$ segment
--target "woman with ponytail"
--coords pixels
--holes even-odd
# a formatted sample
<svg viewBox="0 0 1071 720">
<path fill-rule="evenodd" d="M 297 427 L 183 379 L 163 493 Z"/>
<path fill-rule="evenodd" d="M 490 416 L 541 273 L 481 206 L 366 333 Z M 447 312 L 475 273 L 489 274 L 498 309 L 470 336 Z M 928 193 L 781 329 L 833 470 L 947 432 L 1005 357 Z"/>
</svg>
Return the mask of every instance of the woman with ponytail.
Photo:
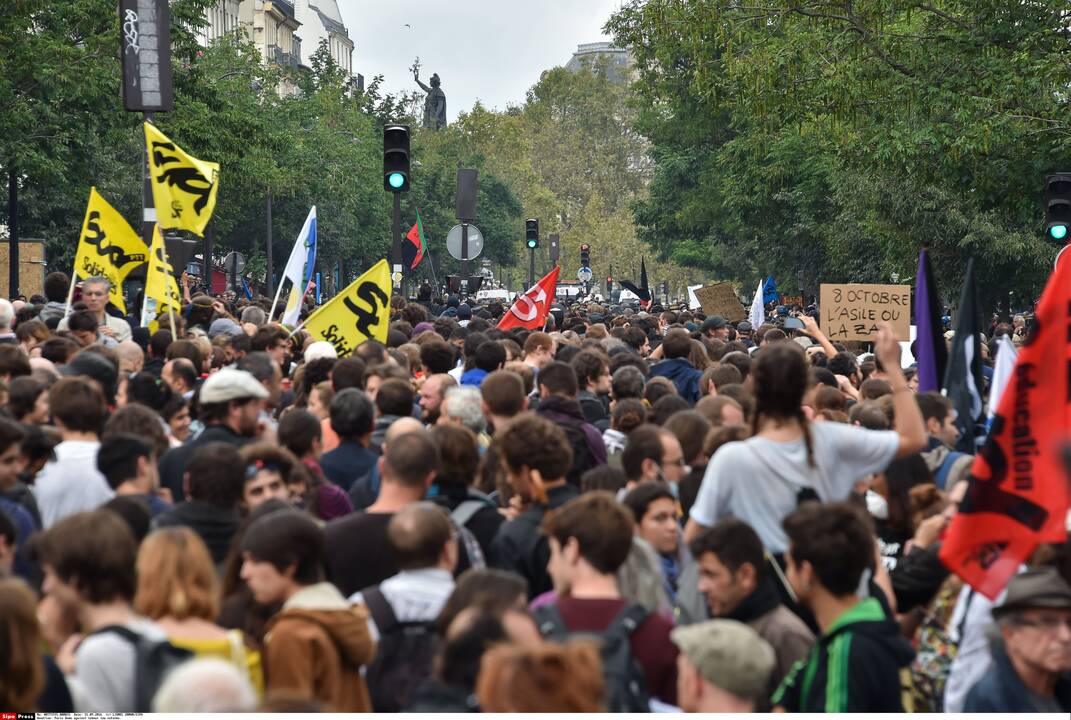
<svg viewBox="0 0 1071 720">
<path fill-rule="evenodd" d="M 710 462 L 684 532 L 687 543 L 724 516 L 734 516 L 752 525 L 771 554 L 785 553 L 788 543 L 781 521 L 803 501 L 835 502 L 848 496 L 856 483 L 885 468 L 893 460 L 922 450 L 927 442 L 925 426 L 913 394 L 900 370 L 899 345 L 892 328 L 881 324 L 874 349 L 887 370 L 892 391 L 895 416 L 893 431 L 873 431 L 838 423 L 811 423 L 802 409 L 802 399 L 808 388 L 808 361 L 796 343 L 778 343 L 756 352 L 753 371 L 756 406 L 752 424 L 753 436 L 745 441 L 730 443 L 719 449 Z"/>
</svg>

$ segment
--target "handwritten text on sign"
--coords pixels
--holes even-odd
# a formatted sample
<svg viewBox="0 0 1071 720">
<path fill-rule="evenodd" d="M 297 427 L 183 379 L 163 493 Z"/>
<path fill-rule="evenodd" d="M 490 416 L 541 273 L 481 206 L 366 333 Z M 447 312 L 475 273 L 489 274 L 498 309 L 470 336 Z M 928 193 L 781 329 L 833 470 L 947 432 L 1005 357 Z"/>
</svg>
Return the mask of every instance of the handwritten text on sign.
<svg viewBox="0 0 1071 720">
<path fill-rule="evenodd" d="M 899 337 L 905 339 L 909 336 L 911 312 L 911 287 L 907 285 L 888 285 L 848 284 L 842 285 L 822 284 L 820 290 L 820 324 L 823 331 L 831 341 L 871 341 L 875 338 L 879 322 L 890 322 Z"/>
</svg>

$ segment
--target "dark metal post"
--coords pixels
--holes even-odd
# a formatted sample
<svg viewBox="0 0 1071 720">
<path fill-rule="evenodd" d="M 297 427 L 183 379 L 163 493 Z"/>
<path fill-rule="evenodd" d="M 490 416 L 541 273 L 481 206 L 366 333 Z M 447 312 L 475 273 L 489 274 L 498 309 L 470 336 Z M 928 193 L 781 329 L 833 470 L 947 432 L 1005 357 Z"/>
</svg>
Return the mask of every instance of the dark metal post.
<svg viewBox="0 0 1071 720">
<path fill-rule="evenodd" d="M 529 279 L 528 284 L 528 288 L 534 287 L 535 263 L 535 251 L 534 247 L 529 249 L 530 258 Z"/>
<path fill-rule="evenodd" d="M 15 168 L 8 168 L 9 182 L 8 229 L 9 235 L 9 287 L 8 298 L 13 299 L 19 295 L 20 273 L 18 211 L 18 174 Z"/>
<path fill-rule="evenodd" d="M 143 172 L 143 213 L 141 231 L 142 239 L 148 249 L 152 247 L 153 229 L 157 221 L 157 215 L 152 190 L 152 179 L 150 174 L 148 149 L 146 148 L 144 155 Z M 154 112 L 143 112 L 143 120 L 150 123 L 154 121 Z M 140 317 L 142 308 L 138 308 L 136 317 Z"/>
<path fill-rule="evenodd" d="M 462 222 L 461 243 L 461 256 L 462 260 L 461 271 L 461 277 L 463 282 L 467 282 L 470 274 L 469 256 L 468 235 L 469 226 L 467 222 Z"/>
<path fill-rule="evenodd" d="M 391 254 L 392 276 L 394 272 L 401 272 L 402 258 L 401 233 L 401 219 L 400 196 L 400 192 L 393 192 L 392 246 Z"/>
<path fill-rule="evenodd" d="M 208 295 L 212 295 L 212 257 L 214 241 L 214 228 L 210 223 L 203 240 L 203 245 L 202 280 L 205 286 L 205 291 Z"/>
<path fill-rule="evenodd" d="M 267 268 L 266 275 L 266 284 L 267 296 L 274 297 L 273 237 L 272 232 L 272 221 L 273 217 L 272 202 L 272 192 L 269 190 L 267 197 L 266 216 L 266 264 Z M 303 293 L 304 288 L 300 289 Z"/>
</svg>

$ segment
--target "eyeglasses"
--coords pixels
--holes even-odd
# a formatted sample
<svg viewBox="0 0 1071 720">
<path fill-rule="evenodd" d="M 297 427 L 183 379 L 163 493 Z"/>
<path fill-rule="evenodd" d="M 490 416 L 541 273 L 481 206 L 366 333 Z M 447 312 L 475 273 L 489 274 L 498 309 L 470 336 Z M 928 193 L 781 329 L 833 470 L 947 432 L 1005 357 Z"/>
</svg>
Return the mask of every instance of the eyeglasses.
<svg viewBox="0 0 1071 720">
<path fill-rule="evenodd" d="M 1019 618 L 1014 621 L 1014 625 L 1029 627 L 1038 628 L 1048 631 L 1052 631 L 1064 627 L 1071 631 L 1071 617 L 1043 617 L 1036 619 L 1031 619 Z"/>
</svg>

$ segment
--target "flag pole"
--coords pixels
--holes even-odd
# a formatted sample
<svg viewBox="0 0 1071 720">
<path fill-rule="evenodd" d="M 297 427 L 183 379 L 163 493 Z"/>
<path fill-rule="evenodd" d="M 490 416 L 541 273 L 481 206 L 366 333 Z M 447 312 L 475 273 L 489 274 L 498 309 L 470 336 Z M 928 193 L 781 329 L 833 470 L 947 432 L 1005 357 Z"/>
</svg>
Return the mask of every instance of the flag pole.
<svg viewBox="0 0 1071 720">
<path fill-rule="evenodd" d="M 173 310 L 169 306 L 168 313 L 172 337 L 173 341 L 177 339 L 177 335 L 174 314 Z"/>
<path fill-rule="evenodd" d="M 281 293 L 282 288 L 284 284 L 285 277 L 280 279 L 279 285 L 276 291 L 275 297 L 268 317 L 268 321 L 271 322 Z"/>
<path fill-rule="evenodd" d="M 76 269 L 72 269 L 71 281 L 66 300 L 66 304 L 63 319 L 65 319 L 69 316 L 75 288 L 77 281 Z"/>
</svg>

